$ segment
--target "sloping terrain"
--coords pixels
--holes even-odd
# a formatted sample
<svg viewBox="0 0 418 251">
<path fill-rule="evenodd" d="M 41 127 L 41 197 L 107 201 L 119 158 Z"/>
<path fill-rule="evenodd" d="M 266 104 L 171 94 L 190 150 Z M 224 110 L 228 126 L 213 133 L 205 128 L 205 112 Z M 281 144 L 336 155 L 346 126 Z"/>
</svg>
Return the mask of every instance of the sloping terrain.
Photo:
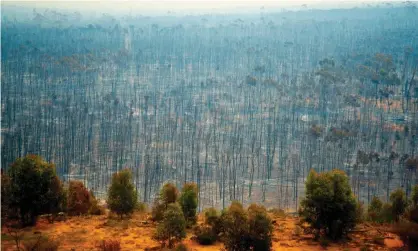
<svg viewBox="0 0 418 251">
<path fill-rule="evenodd" d="M 71 217 L 65 221 L 57 222 L 50 224 L 42 218 L 35 227 L 22 229 L 23 237 L 23 241 L 32 239 L 41 234 L 57 240 L 61 243 L 59 250 L 97 250 L 96 246 L 102 240 L 117 239 L 121 241 L 122 250 L 158 250 L 160 244 L 152 239 L 156 226 L 152 221 L 148 220 L 149 214 L 135 213 L 131 219 L 118 219 L 117 217 L 99 216 Z M 317 251 L 322 250 L 341 251 L 376 250 L 398 250 L 404 245 L 397 235 L 390 233 L 389 226 L 379 225 L 372 225 L 368 223 L 359 225 L 349 236 L 347 240 L 341 241 L 337 243 L 329 243 L 329 247 L 322 247 L 319 242 L 313 241 L 311 234 L 304 234 L 302 228 L 298 226 L 299 218 L 290 216 L 276 216 L 272 215 L 274 224 L 273 250 L 282 250 L 291 251 L 302 250 Z M 215 250 L 219 250 L 223 248 L 222 243 L 218 243 L 208 246 L 203 246 L 194 241 L 192 230 L 188 230 L 187 238 L 183 242 L 192 250 L 199 250 L 204 251 Z M 6 228 L 2 228 L 2 250 L 16 250 L 13 238 L 8 233 Z"/>
</svg>

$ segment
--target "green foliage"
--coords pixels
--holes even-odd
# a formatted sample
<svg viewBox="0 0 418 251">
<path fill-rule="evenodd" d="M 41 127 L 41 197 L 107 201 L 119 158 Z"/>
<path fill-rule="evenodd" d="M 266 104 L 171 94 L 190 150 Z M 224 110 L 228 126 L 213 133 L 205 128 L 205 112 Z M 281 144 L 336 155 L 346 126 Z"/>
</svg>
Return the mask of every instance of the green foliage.
<svg viewBox="0 0 418 251">
<path fill-rule="evenodd" d="M 89 191 L 87 189 L 81 181 L 71 180 L 68 187 L 67 210 L 69 215 L 83 215 L 87 214 L 91 206 L 91 200 Z"/>
<path fill-rule="evenodd" d="M 111 211 L 121 216 L 124 215 L 131 214 L 134 210 L 137 204 L 137 194 L 133 185 L 132 180 L 131 173 L 127 168 L 121 171 L 114 174 L 113 173 L 112 182 L 108 192 L 108 198 L 107 202 L 109 207 Z"/>
<path fill-rule="evenodd" d="M 10 178 L 10 187 L 9 206 L 11 210 L 16 210 L 20 220 L 23 225 L 31 225 L 35 224 L 37 216 L 41 214 L 55 214 L 62 210 L 65 197 L 63 186 L 56 174 L 54 165 L 45 161 L 41 157 L 34 155 L 30 155 L 18 159 L 9 167 L 8 174 Z"/>
<path fill-rule="evenodd" d="M 164 215 L 162 222 L 160 222 L 157 228 L 155 239 L 162 242 L 164 244 L 168 242 L 169 248 L 172 248 L 172 245 L 186 237 L 186 222 L 183 214 L 181 209 L 179 205 L 175 203 L 172 203 L 167 206 L 166 212 L 165 210 Z"/>
<path fill-rule="evenodd" d="M 174 250 L 177 251 L 187 251 L 189 250 L 185 244 L 181 243 L 177 245 Z"/>
<path fill-rule="evenodd" d="M 218 212 L 215 208 L 212 207 L 205 210 L 205 223 L 213 228 L 214 228 L 220 224 L 220 216 Z M 218 233 L 220 232 L 215 232 Z"/>
<path fill-rule="evenodd" d="M 378 217 L 378 222 L 385 222 L 389 223 L 394 221 L 395 219 L 393 213 L 392 205 L 389 203 L 384 203 L 381 212 L 380 217 Z"/>
<path fill-rule="evenodd" d="M 401 238 L 404 243 L 408 246 L 409 250 L 418 250 L 418 207 L 413 207 L 405 214 L 405 218 L 400 220 L 399 222 L 395 224 L 393 228 L 395 233 L 397 233 Z"/>
<path fill-rule="evenodd" d="M 8 175 L 2 172 L 1 177 L 1 219 L 2 223 L 13 215 L 13 211 L 9 209 L 10 205 L 10 198 L 11 188 L 10 179 Z"/>
<path fill-rule="evenodd" d="M 302 220 L 310 224 L 312 228 L 316 231 L 316 237 L 318 237 L 320 232 L 324 231 L 327 236 L 336 239 L 340 238 L 347 233 L 347 231 L 355 226 L 357 218 L 356 213 L 357 204 L 350 187 L 348 178 L 344 172 L 339 170 L 334 170 L 322 173 L 319 174 L 312 170 L 309 175 L 306 182 L 306 196 L 301 203 L 300 213 Z"/>
<path fill-rule="evenodd" d="M 232 251 L 241 251 L 248 250 L 248 231 L 249 227 L 248 220 L 248 216 L 240 203 L 233 201 L 225 213 L 222 217 L 222 223 L 224 231 L 224 244 L 226 249 Z"/>
<path fill-rule="evenodd" d="M 403 190 L 401 189 L 397 189 L 390 194 L 390 200 L 392 204 L 392 211 L 395 221 L 398 221 L 400 216 L 401 215 L 405 212 L 407 205 L 407 201 L 406 196 Z"/>
<path fill-rule="evenodd" d="M 368 219 L 374 222 L 377 222 L 381 220 L 383 203 L 382 202 L 378 197 L 373 197 L 371 202 L 368 208 Z"/>
<path fill-rule="evenodd" d="M 196 214 L 198 203 L 198 192 L 197 185 L 194 183 L 185 183 L 183 187 L 182 192 L 179 199 L 179 202 L 188 225 L 193 225 L 196 223 L 197 219 Z"/>
<path fill-rule="evenodd" d="M 152 213 L 152 220 L 155 221 L 159 221 L 163 220 L 163 216 L 166 209 L 167 209 L 168 205 L 176 202 L 178 198 L 178 191 L 175 185 L 171 183 L 167 183 L 165 184 L 164 184 L 160 191 L 159 196 L 160 197 L 156 198 L 153 204 L 152 210 L 151 215 Z"/>
<path fill-rule="evenodd" d="M 166 209 L 165 205 L 161 203 L 160 202 L 158 199 L 156 199 L 153 204 L 151 214 L 151 219 L 154 221 L 161 221 L 163 219 L 164 213 Z"/>
<path fill-rule="evenodd" d="M 414 207 L 418 207 L 418 184 L 417 184 L 415 185 L 414 186 L 412 190 L 411 199 L 411 206 Z"/>
<path fill-rule="evenodd" d="M 91 191 L 89 192 L 90 196 L 90 207 L 88 213 L 92 215 L 104 215 L 105 213 L 105 208 L 99 205 L 98 201 L 95 197 L 93 191 Z"/>
<path fill-rule="evenodd" d="M 209 226 L 197 226 L 194 231 L 194 233 L 196 237 L 197 242 L 201 245 L 210 245 L 217 241 L 217 235 L 214 231 L 213 227 Z"/>
<path fill-rule="evenodd" d="M 161 188 L 160 195 L 160 200 L 163 205 L 167 208 L 169 204 L 174 203 L 177 201 L 178 197 L 178 191 L 175 185 L 171 183 L 167 183 Z"/>
<path fill-rule="evenodd" d="M 247 211 L 245 211 L 240 203 L 236 202 L 232 202 L 228 209 L 223 212 L 222 213 L 219 219 L 222 225 L 221 230 L 223 233 L 223 241 L 226 249 L 234 251 L 249 250 L 258 250 L 262 251 L 271 249 L 272 241 L 272 230 L 273 232 L 272 222 L 265 207 L 254 204 L 250 205 Z M 216 220 L 211 222 L 217 222 Z"/>
<path fill-rule="evenodd" d="M 257 251 L 261 251 L 270 250 L 272 245 L 272 233 L 273 229 L 272 222 L 270 218 L 267 213 L 266 209 L 262 206 L 257 205 L 253 204 L 248 207 L 248 214 L 249 234 L 248 239 L 251 250 Z"/>
<path fill-rule="evenodd" d="M 138 203 L 135 210 L 141 213 L 147 212 L 148 208 L 147 204 L 142 202 Z"/>
</svg>

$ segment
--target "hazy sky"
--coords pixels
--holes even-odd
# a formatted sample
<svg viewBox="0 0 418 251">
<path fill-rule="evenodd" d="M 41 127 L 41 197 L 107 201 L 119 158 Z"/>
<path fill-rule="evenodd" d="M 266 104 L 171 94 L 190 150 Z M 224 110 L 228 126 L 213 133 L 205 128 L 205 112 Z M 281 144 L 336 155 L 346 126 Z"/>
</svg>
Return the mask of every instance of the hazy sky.
<svg viewBox="0 0 418 251">
<path fill-rule="evenodd" d="M 267 11 L 273 9 L 277 10 L 283 8 L 300 7 L 306 3 L 307 8 L 350 8 L 356 6 L 360 6 L 365 3 L 369 3 L 373 4 L 381 2 L 387 2 L 389 1 L 369 0 L 362 1 L 354 0 L 341 0 L 337 1 L 321 0 L 293 0 L 289 1 L 279 0 L 272 1 L 266 0 L 248 0 L 244 1 L 240 0 L 215 1 L 199 0 L 190 1 L 168 0 L 163 1 L 141 0 L 118 1 L 116 0 L 88 0 L 90 1 L 77 0 L 65 1 L 67 0 L 44 1 L 29 0 L 27 1 L 20 1 L 2 0 L 2 4 L 24 5 L 36 8 L 52 8 L 82 10 L 88 11 L 113 12 L 124 12 L 165 13 L 169 12 L 188 13 L 226 12 L 254 11 L 259 10 L 263 7 Z M 396 0 L 390 2 L 400 2 L 403 0 Z"/>
</svg>

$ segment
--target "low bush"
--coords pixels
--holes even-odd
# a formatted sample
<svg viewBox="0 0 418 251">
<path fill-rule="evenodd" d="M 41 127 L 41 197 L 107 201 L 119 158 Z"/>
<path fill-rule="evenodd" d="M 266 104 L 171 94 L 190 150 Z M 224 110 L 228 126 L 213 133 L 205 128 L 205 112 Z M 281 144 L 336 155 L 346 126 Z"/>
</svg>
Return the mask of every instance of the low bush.
<svg viewBox="0 0 418 251">
<path fill-rule="evenodd" d="M 248 242 L 249 247 L 253 250 L 270 250 L 272 245 L 272 233 L 273 229 L 272 222 L 270 218 L 267 213 L 266 209 L 262 206 L 257 205 L 253 204 L 248 207 L 247 213 L 248 211 L 248 222 L 249 226 L 248 233 Z"/>
<path fill-rule="evenodd" d="M 221 216 L 219 212 L 214 208 L 208 208 L 205 212 L 205 224 L 210 225 L 208 226 L 212 227 L 213 232 L 217 235 L 222 232 L 222 225 Z"/>
<path fill-rule="evenodd" d="M 52 239 L 45 236 L 39 235 L 37 238 L 29 240 L 23 242 L 23 250 L 28 251 L 57 251 L 60 245 L 60 242 L 56 239 Z"/>
<path fill-rule="evenodd" d="M 233 201 L 222 217 L 222 223 L 224 230 L 224 239 L 223 241 L 226 249 L 236 251 L 247 250 L 249 249 L 248 242 L 248 228 L 249 230 L 248 221 L 248 216 L 240 203 Z"/>
<path fill-rule="evenodd" d="M 104 215 L 105 213 L 106 212 L 104 207 L 100 205 L 99 204 L 98 200 L 95 197 L 92 191 L 90 191 L 90 207 L 88 213 L 92 215 Z"/>
<path fill-rule="evenodd" d="M 185 244 L 181 243 L 179 244 L 175 247 L 174 251 L 187 251 L 189 250 L 187 246 Z"/>
<path fill-rule="evenodd" d="M 140 202 L 138 203 L 137 204 L 137 205 L 135 209 L 137 212 L 144 213 L 148 211 L 148 207 L 146 203 Z"/>
<path fill-rule="evenodd" d="M 400 220 L 399 222 L 395 224 L 393 228 L 395 233 L 397 233 L 401 238 L 405 244 L 407 244 L 409 250 L 418 250 L 418 207 L 413 207 L 405 214 L 405 218 Z"/>
<path fill-rule="evenodd" d="M 368 218 L 370 221 L 377 222 L 381 221 L 381 217 L 383 204 L 381 200 L 377 197 L 373 197 L 372 200 L 369 205 L 367 213 L 368 214 Z"/>
<path fill-rule="evenodd" d="M 154 201 L 151 212 L 151 219 L 154 221 L 159 221 L 163 220 L 163 217 L 164 213 L 168 207 L 168 205 L 176 202 L 178 198 L 178 191 L 175 185 L 171 183 L 168 183 L 164 184 L 162 188 L 161 188 L 158 196 Z"/>
<path fill-rule="evenodd" d="M 208 226 L 199 226 L 195 228 L 194 233 L 196 237 L 197 242 L 201 245 L 210 245 L 217 241 L 217 236 L 212 227 Z"/>
<path fill-rule="evenodd" d="M 163 216 L 166 209 L 165 205 L 161 203 L 160 202 L 158 199 L 156 199 L 153 204 L 151 212 L 151 219 L 154 221 L 159 221 L 163 220 Z"/>
<path fill-rule="evenodd" d="M 398 221 L 400 216 L 404 213 L 407 207 L 407 199 L 405 193 L 402 189 L 397 189 L 390 194 L 390 199 L 392 206 L 392 214 L 395 221 Z"/>
<path fill-rule="evenodd" d="M 330 243 L 329 239 L 325 237 L 321 237 L 319 240 L 319 243 L 321 247 L 325 248 L 329 246 L 330 244 Z"/>
<path fill-rule="evenodd" d="M 111 239 L 109 240 L 103 240 L 99 242 L 96 246 L 98 250 L 103 251 L 120 251 L 121 249 L 120 241 L 119 240 Z"/>
<path fill-rule="evenodd" d="M 267 211 L 275 217 L 279 218 L 279 217 L 281 218 L 286 217 L 286 214 L 284 210 L 279 208 L 272 208 Z"/>
<path fill-rule="evenodd" d="M 195 224 L 196 224 L 197 219 L 196 214 L 198 203 L 198 189 L 196 184 L 194 183 L 187 183 L 183 185 L 183 186 L 181 194 L 179 198 L 179 203 L 181 207 L 187 223 L 188 228 L 189 227 Z"/>
</svg>

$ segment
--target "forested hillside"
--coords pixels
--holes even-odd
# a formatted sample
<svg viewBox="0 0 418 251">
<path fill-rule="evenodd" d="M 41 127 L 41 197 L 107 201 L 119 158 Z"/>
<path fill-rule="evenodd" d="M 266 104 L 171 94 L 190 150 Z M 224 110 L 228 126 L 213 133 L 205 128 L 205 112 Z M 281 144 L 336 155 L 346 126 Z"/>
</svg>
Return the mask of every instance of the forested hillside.
<svg viewBox="0 0 418 251">
<path fill-rule="evenodd" d="M 270 12 L 263 10 L 253 14 L 227 15 L 153 16 L 131 13 L 125 16 L 104 14 L 93 17 L 77 12 L 48 9 L 24 9 L 8 5 L 2 6 L 1 53 L 1 166 L 5 169 L 19 157 L 34 153 L 55 164 L 59 176 L 65 181 L 79 179 L 99 197 L 104 197 L 113 173 L 124 168 L 130 168 L 140 201 L 151 203 L 164 182 L 171 181 L 179 187 L 185 182 L 196 182 L 198 189 L 199 209 L 213 206 L 220 208 L 227 207 L 232 199 L 247 205 L 252 201 L 295 211 L 304 192 L 304 182 L 310 170 L 325 171 L 338 168 L 348 173 L 354 193 L 360 201 L 367 203 L 376 195 L 387 201 L 393 189 L 400 187 L 410 196 L 412 185 L 417 184 L 418 149 L 418 11 L 412 2 L 404 5 L 347 9 Z"/>
</svg>

